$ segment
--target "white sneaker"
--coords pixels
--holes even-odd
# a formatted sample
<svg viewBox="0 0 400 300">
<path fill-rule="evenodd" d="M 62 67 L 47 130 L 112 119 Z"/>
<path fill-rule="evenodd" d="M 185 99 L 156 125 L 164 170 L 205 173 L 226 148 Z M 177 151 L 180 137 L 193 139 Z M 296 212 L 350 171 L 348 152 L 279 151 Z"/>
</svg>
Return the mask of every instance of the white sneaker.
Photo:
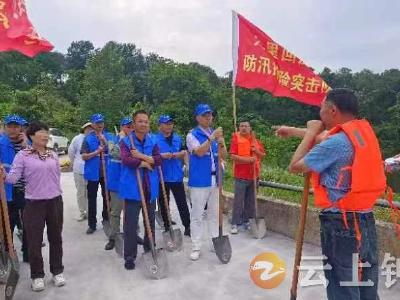
<svg viewBox="0 0 400 300">
<path fill-rule="evenodd" d="M 42 278 L 37 278 L 32 280 L 32 284 L 31 286 L 33 291 L 35 292 L 39 292 L 44 290 L 45 288 L 44 279 Z"/>
<path fill-rule="evenodd" d="M 231 228 L 231 232 L 230 230 L 231 234 L 238 234 L 238 229 L 237 225 L 232 225 Z"/>
<path fill-rule="evenodd" d="M 58 287 L 64 286 L 66 283 L 66 281 L 64 276 L 62 273 L 54 276 L 53 277 L 53 281 L 55 286 Z"/>
<path fill-rule="evenodd" d="M 198 260 L 200 255 L 200 251 L 198 250 L 193 250 L 191 254 L 190 255 L 190 259 L 194 261 L 197 261 Z"/>
</svg>

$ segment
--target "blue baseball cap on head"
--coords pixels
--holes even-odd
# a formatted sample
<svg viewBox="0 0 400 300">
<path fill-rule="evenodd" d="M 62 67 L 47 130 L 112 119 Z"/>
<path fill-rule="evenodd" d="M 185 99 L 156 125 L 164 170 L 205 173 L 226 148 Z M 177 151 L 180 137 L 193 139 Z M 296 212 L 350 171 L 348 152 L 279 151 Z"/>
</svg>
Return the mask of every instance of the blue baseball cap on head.
<svg viewBox="0 0 400 300">
<path fill-rule="evenodd" d="M 11 114 L 13 115 L 9 115 L 5 117 L 4 123 L 7 125 L 14 123 L 18 125 L 22 126 L 22 121 L 21 117 L 15 114 Z"/>
<path fill-rule="evenodd" d="M 208 113 L 213 113 L 213 111 L 209 105 L 207 104 L 201 104 L 197 105 L 197 106 L 195 110 L 195 115 L 197 116 L 202 115 Z"/>
<path fill-rule="evenodd" d="M 167 123 L 173 121 L 173 118 L 171 116 L 167 115 L 161 115 L 159 118 L 158 124 L 165 123 Z"/>
<path fill-rule="evenodd" d="M 90 119 L 91 122 L 94 123 L 103 123 L 104 121 L 104 116 L 102 114 L 98 113 L 97 114 L 93 114 Z"/>
<path fill-rule="evenodd" d="M 120 123 L 120 126 L 124 126 L 132 123 L 132 119 L 130 117 L 126 117 L 122 119 Z"/>
</svg>

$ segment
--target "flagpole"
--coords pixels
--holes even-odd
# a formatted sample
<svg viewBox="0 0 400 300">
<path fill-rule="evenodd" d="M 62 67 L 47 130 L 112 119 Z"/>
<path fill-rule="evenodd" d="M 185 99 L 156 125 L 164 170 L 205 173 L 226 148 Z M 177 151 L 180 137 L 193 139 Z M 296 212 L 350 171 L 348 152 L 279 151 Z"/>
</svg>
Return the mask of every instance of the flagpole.
<svg viewBox="0 0 400 300">
<path fill-rule="evenodd" d="M 239 38 L 239 34 L 238 25 L 239 27 L 238 14 L 234 11 L 232 11 L 232 59 L 233 63 L 232 78 L 232 108 L 233 120 L 234 130 L 236 133 L 237 129 L 237 116 L 236 95 L 236 88 L 235 84 L 237 72 L 238 56 Z"/>
<path fill-rule="evenodd" d="M 236 89 L 235 85 L 232 85 L 232 103 L 233 113 L 232 111 L 233 117 L 234 130 L 236 133 L 237 129 L 237 115 L 236 98 Z"/>
</svg>

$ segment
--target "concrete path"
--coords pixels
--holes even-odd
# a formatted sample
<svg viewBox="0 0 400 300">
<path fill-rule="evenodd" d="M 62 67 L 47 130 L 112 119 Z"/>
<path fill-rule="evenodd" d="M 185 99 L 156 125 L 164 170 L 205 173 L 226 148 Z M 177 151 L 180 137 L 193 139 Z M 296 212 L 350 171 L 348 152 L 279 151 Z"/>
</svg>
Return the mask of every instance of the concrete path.
<svg viewBox="0 0 400 300">
<path fill-rule="evenodd" d="M 209 243 L 205 240 L 200 260 L 196 262 L 189 261 L 190 247 L 190 240 L 185 238 L 183 252 L 168 254 L 170 269 L 169 277 L 158 281 L 146 279 L 142 271 L 142 260 L 138 258 L 136 271 L 126 271 L 123 266 L 123 260 L 116 255 L 114 251 L 105 251 L 104 246 L 107 241 L 101 228 L 94 234 L 90 236 L 85 235 L 88 224 L 75 221 L 78 214 L 72 173 L 62 173 L 62 183 L 64 194 L 64 214 L 65 224 L 63 233 L 64 243 L 64 255 L 65 275 L 67 279 L 67 286 L 60 288 L 54 287 L 50 281 L 51 276 L 48 265 L 48 244 L 43 250 L 44 259 L 46 268 L 46 291 L 39 293 L 35 293 L 30 290 L 29 264 L 21 263 L 21 277 L 14 300 L 104 300 L 144 299 L 159 300 L 195 300 L 199 299 L 216 300 L 233 299 L 237 300 L 266 299 L 289 299 L 295 246 L 294 241 L 281 235 L 270 233 L 262 240 L 254 240 L 245 232 L 230 237 L 233 250 L 233 257 L 229 264 L 223 265 L 219 262 L 215 254 L 209 251 Z M 284 282 L 275 289 L 268 290 L 257 287 L 251 280 L 249 276 L 249 264 L 254 257 L 263 252 L 274 252 L 286 261 L 288 271 Z M 325 288 L 321 286 L 299 287 L 298 299 L 326 299 Z M 381 275 L 380 294 L 383 300 L 398 300 L 400 293 L 400 282 L 390 289 L 386 289 L 383 284 L 384 279 Z M 320 256 L 320 248 L 309 245 L 304 245 L 304 255 L 313 256 Z M 158 245 L 162 245 L 160 228 L 156 234 Z M 174 206 L 174 220 L 179 220 Z M 321 266 L 321 262 L 317 261 L 312 264 Z"/>
</svg>

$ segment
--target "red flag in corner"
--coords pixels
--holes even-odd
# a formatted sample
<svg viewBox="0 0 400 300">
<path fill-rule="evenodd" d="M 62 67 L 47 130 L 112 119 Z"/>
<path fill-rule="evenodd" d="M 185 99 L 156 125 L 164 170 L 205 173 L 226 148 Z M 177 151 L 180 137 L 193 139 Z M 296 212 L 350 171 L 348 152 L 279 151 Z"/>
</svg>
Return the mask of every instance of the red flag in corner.
<svg viewBox="0 0 400 300">
<path fill-rule="evenodd" d="M 37 32 L 28 18 L 26 9 L 25 0 L 0 0 L 0 51 L 17 51 L 29 57 L 33 57 L 42 52 L 50 52 L 55 47 L 49 42 L 40 36 Z"/>
</svg>

